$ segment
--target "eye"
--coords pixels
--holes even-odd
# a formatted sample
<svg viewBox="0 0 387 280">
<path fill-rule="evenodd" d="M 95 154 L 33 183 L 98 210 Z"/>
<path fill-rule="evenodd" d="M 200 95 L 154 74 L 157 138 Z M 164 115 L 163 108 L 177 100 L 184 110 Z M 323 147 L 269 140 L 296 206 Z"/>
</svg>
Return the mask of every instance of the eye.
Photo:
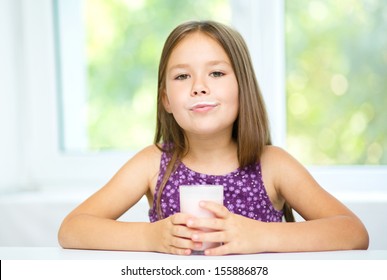
<svg viewBox="0 0 387 280">
<path fill-rule="evenodd" d="M 210 72 L 210 76 L 216 78 L 224 76 L 224 73 L 219 71 L 215 71 L 211 73 Z"/>
<path fill-rule="evenodd" d="M 175 80 L 185 80 L 189 78 L 189 75 L 187 74 L 181 74 L 177 76 L 176 75 Z"/>
</svg>

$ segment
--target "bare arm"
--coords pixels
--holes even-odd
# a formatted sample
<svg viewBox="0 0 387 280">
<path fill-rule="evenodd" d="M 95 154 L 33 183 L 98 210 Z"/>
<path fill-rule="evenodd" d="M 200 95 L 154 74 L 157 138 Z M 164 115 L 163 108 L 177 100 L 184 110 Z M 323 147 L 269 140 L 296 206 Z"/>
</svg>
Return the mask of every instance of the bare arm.
<svg viewBox="0 0 387 280">
<path fill-rule="evenodd" d="M 214 249 L 210 249 L 206 253 L 212 255 L 237 253 L 308 251 L 341 250 L 348 249 L 366 249 L 368 245 L 368 234 L 362 223 L 352 212 L 336 199 L 320 187 L 304 167 L 284 151 L 276 148 L 271 148 L 264 156 L 266 177 L 269 190 L 272 185 L 280 200 L 286 201 L 307 221 L 295 223 L 264 223 L 230 213 L 225 207 L 211 203 L 205 203 L 204 207 L 214 212 L 217 218 L 212 220 L 192 219 L 187 224 L 192 227 L 208 227 L 218 231 L 211 233 L 196 234 L 191 237 L 196 241 L 204 241 L 223 242 L 224 245 Z"/>
<path fill-rule="evenodd" d="M 156 183 L 160 161 L 161 153 L 154 145 L 140 152 L 125 164 L 106 185 L 70 213 L 64 220 L 58 234 L 59 243 L 64 248 L 91 249 L 149 251 L 153 251 L 177 254 L 190 254 L 192 249 L 199 245 L 188 238 L 197 230 L 186 227 L 186 222 L 189 216 L 179 213 L 154 223 L 142 222 L 126 222 L 116 221 L 120 216 L 137 202 L 144 194 L 151 193 Z"/>
<path fill-rule="evenodd" d="M 144 232 L 150 232 L 145 229 L 151 225 L 144 223 L 127 223 L 115 221 L 118 218 L 140 200 L 142 196 L 148 192 L 151 181 L 157 170 L 156 164 L 157 152 L 155 147 L 148 147 L 136 155 L 125 164 L 106 185 L 81 204 L 65 218 L 60 228 L 58 236 L 60 245 L 65 248 L 109 249 L 147 249 L 145 244 L 140 243 L 138 237 Z"/>
<path fill-rule="evenodd" d="M 358 218 L 351 211 L 335 198 L 323 189 L 303 166 L 287 153 L 279 148 L 271 147 L 268 155 L 272 158 L 272 162 L 269 167 L 276 169 L 268 172 L 276 172 L 273 181 L 276 189 L 280 196 L 296 210 L 307 222 L 297 223 L 286 223 L 282 224 L 283 232 L 276 232 L 281 229 L 272 224 L 268 225 L 274 233 L 279 234 L 277 240 L 269 239 L 267 244 L 271 244 L 276 248 L 288 251 L 296 250 L 301 251 L 337 250 L 350 249 L 366 249 L 368 246 L 368 234 L 364 226 Z"/>
</svg>

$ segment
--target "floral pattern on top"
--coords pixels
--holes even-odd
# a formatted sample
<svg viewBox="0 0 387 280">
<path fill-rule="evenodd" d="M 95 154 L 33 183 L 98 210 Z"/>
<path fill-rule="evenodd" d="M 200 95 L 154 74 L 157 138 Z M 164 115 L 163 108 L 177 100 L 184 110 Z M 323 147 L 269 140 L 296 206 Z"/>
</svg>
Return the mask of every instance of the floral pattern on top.
<svg viewBox="0 0 387 280">
<path fill-rule="evenodd" d="M 179 185 L 223 185 L 224 189 L 224 199 L 223 204 L 230 212 L 263 222 L 282 222 L 283 216 L 283 211 L 276 210 L 272 204 L 265 189 L 262 178 L 261 165 L 258 163 L 241 168 L 225 175 L 209 175 L 196 172 L 190 169 L 181 162 L 178 162 L 177 167 L 168 180 L 161 195 L 161 203 L 162 217 L 166 218 L 180 211 Z M 152 223 L 159 220 L 156 209 L 156 202 L 160 186 L 168 164 L 171 158 L 167 153 L 163 152 L 161 157 L 160 170 L 158 178 L 152 207 L 149 211 L 149 218 Z"/>
</svg>

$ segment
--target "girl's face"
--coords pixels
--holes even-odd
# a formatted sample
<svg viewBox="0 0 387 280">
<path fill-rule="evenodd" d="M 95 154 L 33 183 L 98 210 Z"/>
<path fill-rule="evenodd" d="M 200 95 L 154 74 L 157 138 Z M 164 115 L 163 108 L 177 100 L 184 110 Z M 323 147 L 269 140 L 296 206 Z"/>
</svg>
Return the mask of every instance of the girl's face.
<svg viewBox="0 0 387 280">
<path fill-rule="evenodd" d="M 238 99 L 238 84 L 230 60 L 224 50 L 214 39 L 200 32 L 195 32 L 182 39 L 174 49 L 171 54 L 167 65 L 166 80 L 166 87 L 163 102 L 165 109 L 172 114 L 177 122 L 184 130 L 187 136 L 191 135 L 212 136 L 221 133 L 228 133 L 231 135 L 233 124 L 238 115 L 239 102 Z"/>
</svg>

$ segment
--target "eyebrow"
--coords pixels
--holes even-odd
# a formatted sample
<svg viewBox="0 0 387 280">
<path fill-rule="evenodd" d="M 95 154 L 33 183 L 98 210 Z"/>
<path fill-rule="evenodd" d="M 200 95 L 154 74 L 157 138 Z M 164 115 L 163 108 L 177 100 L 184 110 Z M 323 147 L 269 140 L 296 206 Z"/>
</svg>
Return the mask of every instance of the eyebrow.
<svg viewBox="0 0 387 280">
<path fill-rule="evenodd" d="M 214 66 L 222 64 L 227 64 L 225 65 L 231 66 L 231 64 L 224 60 L 214 60 L 206 63 L 206 65 L 210 66 Z M 170 71 L 175 69 L 179 69 L 188 68 L 190 67 L 190 65 L 185 63 L 181 63 L 181 64 L 172 65 L 168 70 Z"/>
</svg>

